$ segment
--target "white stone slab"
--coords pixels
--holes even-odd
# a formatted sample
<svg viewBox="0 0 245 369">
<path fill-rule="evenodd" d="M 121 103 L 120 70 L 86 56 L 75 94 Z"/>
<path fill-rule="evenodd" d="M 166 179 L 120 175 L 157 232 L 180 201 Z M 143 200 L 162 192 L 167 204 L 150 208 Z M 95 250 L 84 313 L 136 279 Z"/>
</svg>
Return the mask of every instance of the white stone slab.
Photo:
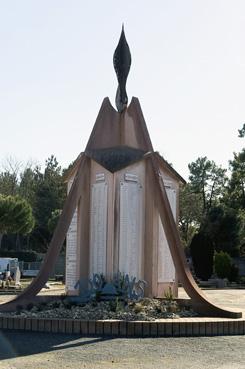
<svg viewBox="0 0 245 369">
<path fill-rule="evenodd" d="M 105 180 L 105 174 L 103 173 L 97 173 L 96 176 L 96 182 L 106 181 Z"/>
<path fill-rule="evenodd" d="M 120 219 L 119 242 L 119 271 L 122 273 L 128 274 L 139 279 L 141 275 L 142 248 L 143 230 L 143 206 L 142 186 L 136 182 L 120 182 Z"/>
<path fill-rule="evenodd" d="M 175 268 L 166 237 L 165 232 L 163 228 L 161 220 L 159 215 L 159 232 L 158 237 L 159 241 L 158 254 L 158 282 L 163 283 L 174 282 L 175 278 Z M 165 184 L 165 188 L 174 218 L 176 221 L 176 190 L 171 187 L 169 183 Z"/>
<path fill-rule="evenodd" d="M 76 209 L 73 216 L 69 229 L 68 228 L 66 247 L 66 289 L 67 291 L 72 290 L 74 290 L 74 287 L 77 281 L 77 209 Z"/>
<path fill-rule="evenodd" d="M 107 209 L 108 187 L 107 183 L 103 182 L 99 182 L 92 185 L 91 196 L 91 203 L 90 226 L 90 277 L 95 273 L 106 275 L 106 262 L 107 228 Z"/>
<path fill-rule="evenodd" d="M 138 176 L 134 174 L 130 173 L 125 173 L 124 177 L 125 181 L 134 182 L 138 182 Z"/>
</svg>

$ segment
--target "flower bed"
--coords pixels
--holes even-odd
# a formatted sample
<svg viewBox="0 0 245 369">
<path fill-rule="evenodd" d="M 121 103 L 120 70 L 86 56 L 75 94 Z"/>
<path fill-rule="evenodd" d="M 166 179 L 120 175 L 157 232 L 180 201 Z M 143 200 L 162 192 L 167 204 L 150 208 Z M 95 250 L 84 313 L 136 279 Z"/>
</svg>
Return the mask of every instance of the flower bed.
<svg viewBox="0 0 245 369">
<path fill-rule="evenodd" d="M 188 306 L 182 306 L 174 300 L 144 298 L 139 301 L 135 301 L 127 300 L 123 301 L 117 298 L 109 301 L 92 301 L 85 303 L 75 304 L 65 298 L 61 298 L 50 302 L 35 304 L 30 303 L 24 310 L 21 306 L 18 306 L 17 311 L 9 313 L 1 313 L 0 316 L 4 316 L 32 318 L 45 318 L 51 319 L 55 318 L 66 319 L 91 320 L 111 320 L 136 321 L 152 321 L 160 319 L 173 318 L 177 319 L 184 317 L 194 317 L 198 315 Z"/>
</svg>

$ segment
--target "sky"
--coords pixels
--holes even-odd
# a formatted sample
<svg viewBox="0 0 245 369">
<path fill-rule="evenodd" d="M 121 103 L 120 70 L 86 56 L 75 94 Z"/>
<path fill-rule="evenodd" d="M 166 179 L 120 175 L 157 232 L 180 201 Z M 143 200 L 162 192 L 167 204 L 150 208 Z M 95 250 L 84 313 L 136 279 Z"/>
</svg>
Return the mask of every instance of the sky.
<svg viewBox="0 0 245 369">
<path fill-rule="evenodd" d="M 129 103 L 133 95 L 139 98 L 154 148 L 187 180 L 188 176 L 188 163 L 195 161 L 198 157 L 205 156 L 226 168 L 234 152 L 240 151 L 244 145 L 244 140 L 238 137 L 238 131 L 245 121 L 245 0 L 239 0 L 126 0 L 118 2 L 110 0 L 97 1 L 69 0 L 0 0 L 0 167 L 10 156 L 23 163 L 30 161 L 44 165 L 46 159 L 54 154 L 62 167 L 68 166 L 85 147 L 104 97 L 108 96 L 114 106 L 117 83 L 112 61 L 114 51 L 117 45 L 123 23 L 132 58 L 132 64 L 127 83 Z"/>
</svg>

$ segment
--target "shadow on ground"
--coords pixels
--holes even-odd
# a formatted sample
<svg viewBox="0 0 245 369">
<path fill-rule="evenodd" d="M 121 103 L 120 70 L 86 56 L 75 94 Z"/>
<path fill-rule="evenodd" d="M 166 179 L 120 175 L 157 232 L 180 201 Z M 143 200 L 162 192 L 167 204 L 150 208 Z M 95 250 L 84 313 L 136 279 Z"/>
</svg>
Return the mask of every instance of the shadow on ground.
<svg viewBox="0 0 245 369">
<path fill-rule="evenodd" d="M 81 342 L 80 339 L 79 341 L 80 336 L 69 335 L 65 334 L 44 333 L 38 332 L 0 331 L 0 360 L 8 359 L 22 356 L 26 356 L 45 352 L 49 352 L 64 349 L 86 346 L 91 344 L 95 344 L 102 341 L 111 340 L 111 338 L 91 337 L 87 338 Z"/>
</svg>

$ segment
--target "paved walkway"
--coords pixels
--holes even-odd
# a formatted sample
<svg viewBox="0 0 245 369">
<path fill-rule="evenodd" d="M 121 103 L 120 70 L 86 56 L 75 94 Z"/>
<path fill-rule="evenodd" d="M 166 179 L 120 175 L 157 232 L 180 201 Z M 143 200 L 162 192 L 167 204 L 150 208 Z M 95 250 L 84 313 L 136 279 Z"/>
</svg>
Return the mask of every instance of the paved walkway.
<svg viewBox="0 0 245 369">
<path fill-rule="evenodd" d="M 245 369 L 245 340 L 243 336 L 180 338 L 132 338 L 102 339 L 98 337 L 83 337 L 59 334 L 50 334 L 38 332 L 0 332 L 0 369 L 114 369 L 228 369 Z"/>
<path fill-rule="evenodd" d="M 58 296 L 64 293 L 65 291 L 65 290 L 64 286 L 58 285 L 51 286 L 53 285 L 51 285 L 49 289 L 45 288 L 42 289 L 38 295 L 56 295 Z M 11 294 L 10 295 L 6 294 L 3 293 L 3 290 L 0 290 L 1 291 L 0 298 L 0 304 L 7 302 L 15 298 L 15 295 Z"/>
<path fill-rule="evenodd" d="M 245 336 L 210 337 L 176 338 L 129 338 L 104 339 L 97 337 L 80 337 L 76 335 L 72 335 L 29 332 L 0 331 L 0 369 L 63 369 L 67 368 L 78 369 L 82 368 L 91 369 L 156 369 L 160 368 L 175 369 L 245 369 Z M 230 309 L 237 309 L 244 312 L 245 318 L 245 289 L 237 290 L 224 289 L 205 290 L 207 297 L 216 304 Z M 187 298 L 185 291 L 179 288 L 179 297 Z M 11 296 L 0 296 L 0 303 L 8 300 Z M 43 295 L 53 291 L 42 291 Z"/>
<path fill-rule="evenodd" d="M 226 288 L 224 289 L 203 289 L 203 291 L 210 301 L 219 306 L 225 308 L 230 309 L 236 311 L 242 311 L 243 313 L 243 318 L 245 318 L 245 289 L 230 289 Z M 182 298 L 188 298 L 187 294 L 186 293 L 183 288 L 179 288 L 179 297 Z M 244 367 L 245 369 L 245 365 L 244 363 Z"/>
</svg>

